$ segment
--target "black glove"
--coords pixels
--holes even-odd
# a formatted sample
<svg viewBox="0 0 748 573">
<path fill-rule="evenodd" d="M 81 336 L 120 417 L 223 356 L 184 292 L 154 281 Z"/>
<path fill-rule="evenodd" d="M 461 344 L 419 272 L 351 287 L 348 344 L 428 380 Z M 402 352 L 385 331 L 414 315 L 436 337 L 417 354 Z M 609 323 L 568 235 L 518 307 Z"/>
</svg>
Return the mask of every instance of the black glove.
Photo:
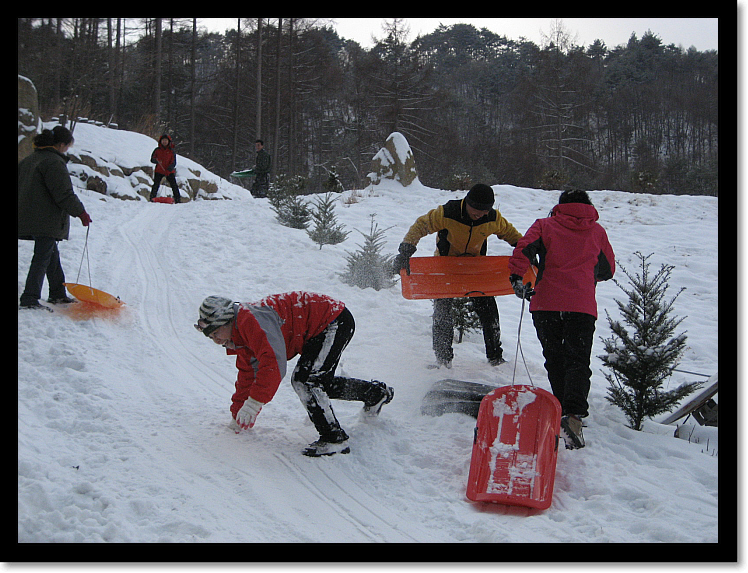
<svg viewBox="0 0 748 573">
<path fill-rule="evenodd" d="M 394 258 L 392 270 L 392 274 L 395 275 L 399 274 L 401 269 L 405 268 L 408 275 L 410 274 L 410 267 L 409 263 L 410 257 L 414 254 L 417 249 L 414 245 L 404 242 L 399 245 L 399 254 Z"/>
<path fill-rule="evenodd" d="M 523 298 L 529 301 L 535 293 L 530 282 L 525 285 L 521 276 L 515 274 L 511 274 L 509 278 L 511 284 L 515 292 L 516 296 L 522 299 Z"/>
</svg>

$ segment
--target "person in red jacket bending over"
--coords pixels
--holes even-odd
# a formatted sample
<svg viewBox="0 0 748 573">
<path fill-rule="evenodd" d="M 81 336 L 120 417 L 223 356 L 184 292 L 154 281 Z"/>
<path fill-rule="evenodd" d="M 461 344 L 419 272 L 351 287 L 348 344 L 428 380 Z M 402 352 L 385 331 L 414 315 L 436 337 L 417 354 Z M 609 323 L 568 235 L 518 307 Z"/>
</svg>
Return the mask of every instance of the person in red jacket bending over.
<svg viewBox="0 0 748 573">
<path fill-rule="evenodd" d="M 176 155 L 173 142 L 170 136 L 164 133 L 159 140 L 159 146 L 152 151 L 151 162 L 156 164 L 154 176 L 154 183 L 151 190 L 150 197 L 151 202 L 155 199 L 162 179 L 166 177 L 172 189 L 174 203 L 180 203 L 180 194 L 177 183 L 175 174 L 176 170 Z"/>
<path fill-rule="evenodd" d="M 272 399 L 286 373 L 287 361 L 300 354 L 290 382 L 321 437 L 302 451 L 304 455 L 315 457 L 350 452 L 347 434 L 341 427 L 332 409 L 330 398 L 364 402 L 364 415 L 377 416 L 383 406 L 392 400 L 395 391 L 381 382 L 334 376 L 341 354 L 354 334 L 355 326 L 353 316 L 343 303 L 324 295 L 304 291 L 270 295 L 255 303 L 241 303 L 219 296 L 208 296 L 200 307 L 196 328 L 216 343 L 225 347 L 227 355 L 236 355 L 238 375 L 230 409 L 233 417 L 231 425 L 236 432 L 253 427 L 262 407 Z"/>
<path fill-rule="evenodd" d="M 515 248 L 509 262 L 510 280 L 517 296 L 530 300 L 530 310 L 538 338 L 542 345 L 546 368 L 553 393 L 562 405 L 561 429 L 568 449 L 584 448 L 583 426 L 582 419 L 588 415 L 588 398 L 591 374 L 590 361 L 597 311 L 595 294 L 597 282 L 611 279 L 615 271 L 614 253 L 603 227 L 597 223 L 598 214 L 585 191 L 570 190 L 562 193 L 549 217 L 536 220 Z M 538 271 L 534 290 L 522 284 L 522 279 L 531 262 L 537 266 Z"/>
</svg>

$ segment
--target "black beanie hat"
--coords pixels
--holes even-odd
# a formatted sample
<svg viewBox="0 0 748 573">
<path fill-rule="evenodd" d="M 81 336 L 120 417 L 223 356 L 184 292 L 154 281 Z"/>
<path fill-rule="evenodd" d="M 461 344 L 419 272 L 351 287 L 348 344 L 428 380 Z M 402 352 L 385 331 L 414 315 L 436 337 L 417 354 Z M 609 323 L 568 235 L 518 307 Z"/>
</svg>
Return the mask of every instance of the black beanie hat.
<svg viewBox="0 0 748 573">
<path fill-rule="evenodd" d="M 479 183 L 473 186 L 468 193 L 466 197 L 467 203 L 472 207 L 479 210 L 484 211 L 490 210 L 493 206 L 494 202 L 494 194 L 492 189 L 487 185 Z"/>
<path fill-rule="evenodd" d="M 585 191 L 576 189 L 572 189 L 564 191 L 560 196 L 558 202 L 559 204 L 572 203 L 579 203 L 583 204 L 592 205 L 591 201 L 588 195 Z"/>
</svg>

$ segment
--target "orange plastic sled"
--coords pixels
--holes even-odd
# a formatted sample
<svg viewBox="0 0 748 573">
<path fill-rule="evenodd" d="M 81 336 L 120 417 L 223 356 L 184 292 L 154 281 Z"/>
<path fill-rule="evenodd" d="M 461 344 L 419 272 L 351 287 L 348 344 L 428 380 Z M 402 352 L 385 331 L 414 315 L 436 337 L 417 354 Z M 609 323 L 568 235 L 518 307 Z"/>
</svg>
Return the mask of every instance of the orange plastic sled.
<svg viewBox="0 0 748 573">
<path fill-rule="evenodd" d="M 497 388 L 483 398 L 479 410 L 467 487 L 467 498 L 473 501 L 525 506 L 538 509 L 546 509 L 551 505 L 555 477 L 561 413 L 561 405 L 550 392 L 530 386 L 518 385 Z"/>
<path fill-rule="evenodd" d="M 514 294 L 514 290 L 509 282 L 510 273 L 508 267 L 509 256 L 490 256 L 468 257 L 436 256 L 432 257 L 410 257 L 410 275 L 404 269 L 400 271 L 403 297 L 407 299 L 423 299 L 456 298 L 468 296 L 494 296 Z M 535 275 L 531 267 L 524 277 L 524 283 L 535 283 Z"/>
<path fill-rule="evenodd" d="M 120 307 L 124 304 L 119 298 L 100 290 L 93 288 L 89 286 L 75 283 L 64 283 L 70 294 L 80 301 L 92 303 L 106 308 L 115 309 Z"/>
</svg>

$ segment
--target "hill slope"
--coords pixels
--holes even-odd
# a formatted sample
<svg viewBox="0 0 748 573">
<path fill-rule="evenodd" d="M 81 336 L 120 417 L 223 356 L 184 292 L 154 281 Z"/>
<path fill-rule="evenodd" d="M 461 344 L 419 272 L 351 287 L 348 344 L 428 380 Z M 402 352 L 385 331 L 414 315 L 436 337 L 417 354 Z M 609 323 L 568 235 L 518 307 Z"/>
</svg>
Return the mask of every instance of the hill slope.
<svg viewBox="0 0 748 573">
<path fill-rule="evenodd" d="M 419 415 L 420 401 L 432 382 L 447 377 L 499 385 L 511 383 L 521 301 L 511 295 L 498 299 L 507 364 L 495 369 L 486 364 L 479 332 L 457 346 L 451 371 L 431 370 L 431 302 L 403 300 L 398 286 L 382 291 L 364 290 L 341 283 L 346 251 L 355 251 L 362 238 L 355 231 L 341 244 L 320 249 L 303 232 L 278 225 L 267 203 L 238 192 L 234 201 L 195 201 L 179 206 L 116 200 L 83 190 L 79 194 L 93 220 L 89 241 L 92 285 L 121 297 L 128 305 L 119 316 L 75 321 L 61 313 L 18 312 L 18 538 L 20 542 L 563 542 L 717 542 L 718 462 L 715 431 L 709 446 L 672 438 L 672 428 L 650 423 L 644 433 L 627 429 L 623 414 L 607 402 L 600 361 L 594 357 L 586 449 L 560 452 L 553 505 L 546 512 L 471 503 L 464 497 L 475 420 L 458 413 L 432 418 Z M 343 300 L 356 318 L 357 331 L 339 366 L 344 375 L 381 379 L 396 388 L 395 400 L 373 422 L 361 419 L 358 404 L 338 402 L 335 409 L 351 438 L 351 455 L 322 459 L 303 458 L 299 451 L 317 436 L 286 379 L 252 431 L 236 434 L 227 428 L 235 371 L 234 360 L 192 328 L 201 299 L 214 293 L 246 302 L 289 289 L 322 292 Z M 683 369 L 710 374 L 717 371 L 717 295 L 711 278 L 716 272 L 717 198 L 652 196 L 602 191 L 591 194 L 621 265 L 633 265 L 632 252 L 656 253 L 652 264 L 674 264 L 673 287 L 687 286 L 675 308 L 690 339 Z M 456 195 L 416 183 L 404 189 L 397 184 L 359 193 L 358 203 L 336 205 L 338 220 L 350 230 L 368 231 L 370 213 L 387 233 L 387 251 L 393 253 L 414 218 Z M 549 212 L 558 193 L 495 185 L 500 211 L 521 231 Z M 531 320 L 524 320 L 520 339 L 534 384 L 549 389 Z M 74 219 L 70 241 L 60 244 L 63 266 L 71 283 L 80 265 L 86 230 Z M 602 349 L 598 336 L 608 336 L 604 310 L 617 314 L 614 299 L 626 296 L 611 281 L 598 286 L 599 317 L 593 357 Z M 22 290 L 33 245 L 18 241 L 18 295 Z M 489 241 L 490 254 L 510 254 L 510 247 L 494 238 Z M 418 254 L 431 253 L 431 237 L 423 240 Z M 670 383 L 676 385 L 691 377 L 676 373 Z M 528 382 L 520 362 L 516 382 Z M 80 282 L 88 282 L 84 265 Z"/>
</svg>

